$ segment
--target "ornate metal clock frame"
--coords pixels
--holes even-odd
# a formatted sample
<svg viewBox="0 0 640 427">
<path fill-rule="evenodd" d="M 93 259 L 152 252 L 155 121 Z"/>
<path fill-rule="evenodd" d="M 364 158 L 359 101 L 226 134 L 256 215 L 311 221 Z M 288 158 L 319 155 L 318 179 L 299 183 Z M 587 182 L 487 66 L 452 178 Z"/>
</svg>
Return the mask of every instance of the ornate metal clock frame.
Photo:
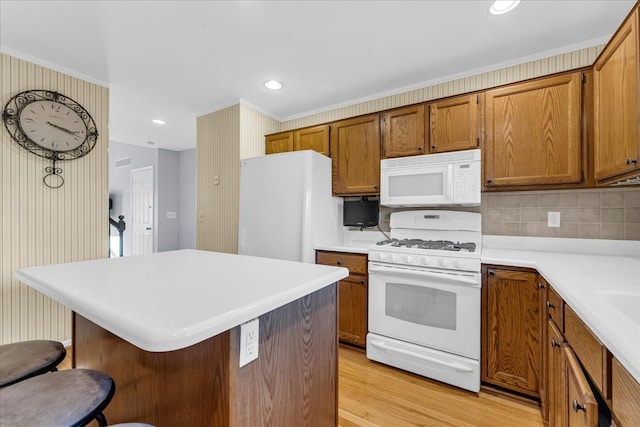
<svg viewBox="0 0 640 427">
<path fill-rule="evenodd" d="M 11 98 L 3 110 L 2 117 L 5 127 L 15 142 L 28 151 L 38 156 L 52 161 L 52 165 L 44 169 L 46 174 L 43 178 L 43 183 L 50 188 L 59 188 L 65 183 L 62 174 L 62 169 L 56 165 L 57 162 L 78 159 L 89 153 L 95 146 L 98 134 L 95 122 L 87 110 L 74 100 L 55 91 L 43 90 L 28 90 L 20 93 Z M 36 130 L 26 132 L 21 121 L 21 115 L 25 109 L 34 103 L 44 104 L 40 101 L 48 101 L 47 105 L 53 106 L 60 104 L 64 110 L 72 110 L 71 114 L 75 113 L 82 121 L 84 128 L 80 131 L 72 131 L 48 121 L 45 123 L 50 126 L 52 132 L 60 131 L 69 135 L 82 143 L 77 144 L 71 149 L 58 149 L 54 147 L 55 142 L 51 142 L 51 148 L 42 144 L 43 138 L 39 141 L 33 139 L 28 135 Z M 80 139 L 79 133 L 84 139 Z M 36 114 L 32 109 L 31 113 Z"/>
</svg>

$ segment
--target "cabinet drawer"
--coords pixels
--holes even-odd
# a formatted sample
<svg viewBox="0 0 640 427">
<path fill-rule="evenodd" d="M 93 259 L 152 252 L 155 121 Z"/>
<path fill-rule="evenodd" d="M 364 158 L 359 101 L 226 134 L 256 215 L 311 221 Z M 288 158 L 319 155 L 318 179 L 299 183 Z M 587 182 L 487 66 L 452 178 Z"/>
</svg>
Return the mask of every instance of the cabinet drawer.
<svg viewBox="0 0 640 427">
<path fill-rule="evenodd" d="M 318 251 L 316 257 L 316 263 L 320 264 L 345 267 L 349 269 L 350 273 L 363 274 L 367 274 L 367 255 L 358 254 L 335 252 L 322 252 Z"/>
<path fill-rule="evenodd" d="M 341 280 L 342 281 L 350 282 L 351 283 L 355 283 L 363 285 L 367 285 L 368 283 L 368 278 L 366 275 L 356 274 L 350 274 L 349 276 Z"/>
<path fill-rule="evenodd" d="M 625 427 L 634 426 L 640 419 L 640 385 L 626 370 L 616 359 L 613 359 L 612 366 L 612 406 L 614 417 L 618 423 L 618 427 Z"/>
<path fill-rule="evenodd" d="M 553 320 L 560 332 L 564 332 L 563 301 L 561 297 L 549 286 L 547 288 L 547 296 L 546 307 L 549 319 Z"/>
<path fill-rule="evenodd" d="M 565 305 L 564 311 L 565 333 L 565 337 L 567 341 L 572 347 L 581 363 L 604 398 L 608 401 L 611 397 L 610 388 L 610 383 L 607 379 L 607 374 L 610 370 L 611 364 L 611 359 L 605 346 L 593 334 L 580 319 L 570 307 Z"/>
</svg>

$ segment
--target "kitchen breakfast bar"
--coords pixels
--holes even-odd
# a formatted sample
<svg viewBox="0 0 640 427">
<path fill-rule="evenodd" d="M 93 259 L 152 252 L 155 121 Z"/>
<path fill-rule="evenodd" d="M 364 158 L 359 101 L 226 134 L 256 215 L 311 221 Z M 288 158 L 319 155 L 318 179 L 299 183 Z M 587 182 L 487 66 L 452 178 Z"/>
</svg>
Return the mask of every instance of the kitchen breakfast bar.
<svg viewBox="0 0 640 427">
<path fill-rule="evenodd" d="M 337 425 L 337 293 L 335 283 L 348 275 L 348 269 L 195 250 L 181 250 L 145 255 L 25 268 L 15 273 L 18 279 L 73 310 L 73 367 L 99 370 L 111 376 L 117 386 L 114 398 L 104 412 L 109 422 L 143 422 L 158 426 L 320 426 Z M 258 359 L 239 368 L 240 324 L 259 318 Z"/>
</svg>

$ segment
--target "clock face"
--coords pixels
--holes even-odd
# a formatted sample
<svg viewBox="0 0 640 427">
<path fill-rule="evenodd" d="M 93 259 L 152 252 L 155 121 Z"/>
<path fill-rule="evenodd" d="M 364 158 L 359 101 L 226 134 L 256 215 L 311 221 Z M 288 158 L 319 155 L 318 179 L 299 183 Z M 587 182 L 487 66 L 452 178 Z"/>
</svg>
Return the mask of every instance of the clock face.
<svg viewBox="0 0 640 427">
<path fill-rule="evenodd" d="M 20 127 L 25 136 L 41 147 L 54 151 L 67 151 L 76 149 L 83 144 L 87 136 L 87 128 L 81 116 L 70 107 L 62 103 L 48 100 L 38 100 L 30 103 L 21 110 L 18 118 Z"/>
</svg>

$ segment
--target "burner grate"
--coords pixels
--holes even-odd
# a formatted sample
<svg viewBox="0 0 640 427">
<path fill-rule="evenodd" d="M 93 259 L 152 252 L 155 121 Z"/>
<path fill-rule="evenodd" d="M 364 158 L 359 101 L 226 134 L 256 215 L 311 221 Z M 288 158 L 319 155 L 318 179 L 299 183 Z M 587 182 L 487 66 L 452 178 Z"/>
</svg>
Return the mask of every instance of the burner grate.
<svg viewBox="0 0 640 427">
<path fill-rule="evenodd" d="M 467 242 L 463 243 L 444 240 L 433 240 L 411 239 L 399 239 L 393 238 L 387 240 L 381 241 L 376 244 L 379 246 L 404 247 L 431 250 L 440 250 L 464 252 L 475 252 L 476 244 L 472 242 Z"/>
</svg>

